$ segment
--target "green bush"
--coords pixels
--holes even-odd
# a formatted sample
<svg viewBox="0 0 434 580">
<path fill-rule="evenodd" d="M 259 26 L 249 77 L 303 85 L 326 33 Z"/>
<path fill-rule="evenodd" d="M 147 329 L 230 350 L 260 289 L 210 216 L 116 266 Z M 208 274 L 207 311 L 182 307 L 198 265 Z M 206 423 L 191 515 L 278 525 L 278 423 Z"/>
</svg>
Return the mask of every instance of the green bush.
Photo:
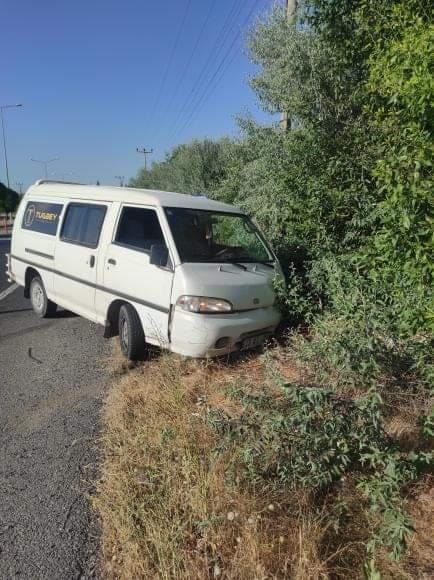
<svg viewBox="0 0 434 580">
<path fill-rule="evenodd" d="M 324 312 L 317 314 L 312 325 L 309 340 L 296 339 L 293 345 L 301 359 L 309 363 L 319 377 L 327 384 L 331 377 L 334 382 L 369 386 L 385 377 L 394 386 L 401 381 L 422 386 L 429 389 L 434 386 L 434 337 L 430 331 L 413 333 L 412 321 L 415 312 L 421 311 L 426 307 L 427 289 L 422 292 L 402 275 L 399 283 L 376 282 L 351 262 L 330 257 L 316 262 L 309 273 L 310 284 L 317 294 L 323 296 Z"/>
<path fill-rule="evenodd" d="M 249 425 L 253 432 L 253 439 L 247 440 L 244 449 L 244 459 L 250 474 L 264 478 L 274 477 L 290 486 L 304 486 L 313 490 L 320 490 L 334 482 L 360 462 L 362 455 L 370 449 L 374 443 L 380 447 L 384 447 L 386 439 L 381 423 L 378 408 L 374 405 L 367 405 L 365 401 L 357 402 L 337 396 L 333 391 L 316 387 L 300 388 L 286 383 L 282 388 L 285 394 L 285 400 L 279 411 L 269 413 L 269 407 L 264 405 L 264 400 L 258 404 L 253 404 L 252 413 L 246 416 Z"/>
<path fill-rule="evenodd" d="M 338 395 L 335 391 L 315 386 L 301 386 L 278 381 L 283 397 L 261 394 L 253 396 L 237 385 L 229 392 L 243 403 L 243 413 L 235 419 L 221 411 L 209 410 L 208 423 L 222 436 L 218 452 L 230 447 L 236 442 L 247 480 L 253 482 L 264 481 L 272 485 L 287 486 L 288 490 L 302 487 L 318 497 L 323 497 L 326 492 L 333 495 L 335 487 L 346 477 L 354 479 L 376 517 L 371 537 L 366 546 L 370 559 L 374 559 L 379 546 L 387 548 L 392 558 L 399 559 L 412 528 L 402 494 L 404 487 L 433 465 L 433 454 L 422 451 L 405 452 L 385 431 L 382 412 L 382 399 L 374 388 L 359 399 Z M 369 561 L 371 570 L 375 570 L 375 561 Z"/>
<path fill-rule="evenodd" d="M 5 212 L 7 213 L 14 212 L 19 204 L 20 198 L 19 194 L 13 190 L 7 187 L 2 183 L 0 181 L 0 212 Z"/>
<path fill-rule="evenodd" d="M 188 194 L 195 193 L 209 194 L 215 190 L 226 173 L 232 149 L 236 145 L 229 139 L 225 138 L 218 141 L 208 139 L 200 140 L 194 140 L 189 143 L 176 146 L 166 157 L 163 161 L 153 163 L 149 169 L 142 168 L 135 179 L 130 180 L 130 186 L 144 188 L 179 192 Z"/>
</svg>

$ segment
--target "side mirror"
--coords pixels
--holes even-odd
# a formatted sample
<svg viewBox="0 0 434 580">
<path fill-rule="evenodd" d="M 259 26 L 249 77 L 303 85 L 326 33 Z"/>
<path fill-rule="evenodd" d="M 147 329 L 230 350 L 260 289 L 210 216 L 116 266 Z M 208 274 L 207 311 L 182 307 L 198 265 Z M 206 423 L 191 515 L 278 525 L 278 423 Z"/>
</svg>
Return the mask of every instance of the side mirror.
<svg viewBox="0 0 434 580">
<path fill-rule="evenodd" d="M 168 258 L 169 256 L 167 247 L 163 244 L 152 244 L 150 252 L 150 264 L 155 265 L 159 267 L 163 267 L 167 266 Z"/>
</svg>

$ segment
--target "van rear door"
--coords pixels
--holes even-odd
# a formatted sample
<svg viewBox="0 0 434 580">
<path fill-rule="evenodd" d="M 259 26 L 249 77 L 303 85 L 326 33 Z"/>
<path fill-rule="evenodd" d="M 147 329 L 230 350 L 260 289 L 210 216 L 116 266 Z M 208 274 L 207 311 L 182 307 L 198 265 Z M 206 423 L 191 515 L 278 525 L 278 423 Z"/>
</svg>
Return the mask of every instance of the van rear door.
<svg viewBox="0 0 434 580">
<path fill-rule="evenodd" d="M 121 208 L 115 234 L 112 243 L 108 246 L 105 258 L 103 281 L 104 292 L 110 292 L 112 300 L 119 299 L 129 302 L 135 307 L 139 315 L 147 341 L 161 346 L 167 346 L 169 339 L 168 332 L 171 292 L 173 280 L 173 273 L 170 263 L 170 257 L 167 266 L 159 267 L 150 264 L 150 252 L 153 244 L 163 244 L 169 247 L 164 236 L 156 209 L 152 207 L 123 204 Z"/>
<path fill-rule="evenodd" d="M 98 248 L 105 217 L 108 209 L 108 204 L 85 202 L 70 202 L 66 209 L 55 253 L 54 299 L 59 304 L 89 319 L 96 321 L 95 304 L 95 294 L 97 278 L 97 263 L 99 255 Z"/>
</svg>

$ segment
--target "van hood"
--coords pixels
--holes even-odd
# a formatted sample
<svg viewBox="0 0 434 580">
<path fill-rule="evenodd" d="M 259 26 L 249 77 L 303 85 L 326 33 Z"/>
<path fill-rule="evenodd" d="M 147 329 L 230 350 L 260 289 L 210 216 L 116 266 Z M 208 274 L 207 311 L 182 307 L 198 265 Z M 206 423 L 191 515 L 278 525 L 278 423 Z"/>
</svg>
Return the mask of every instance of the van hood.
<svg viewBox="0 0 434 580">
<path fill-rule="evenodd" d="M 273 289 L 273 279 L 276 274 L 280 275 L 280 268 L 277 264 L 274 268 L 260 263 L 242 263 L 246 270 L 229 263 L 184 263 L 176 267 L 173 289 L 173 300 L 174 304 L 180 295 L 186 295 L 203 296 L 226 299 L 232 303 L 234 310 L 247 310 L 272 306 L 275 301 L 275 293 Z"/>
</svg>

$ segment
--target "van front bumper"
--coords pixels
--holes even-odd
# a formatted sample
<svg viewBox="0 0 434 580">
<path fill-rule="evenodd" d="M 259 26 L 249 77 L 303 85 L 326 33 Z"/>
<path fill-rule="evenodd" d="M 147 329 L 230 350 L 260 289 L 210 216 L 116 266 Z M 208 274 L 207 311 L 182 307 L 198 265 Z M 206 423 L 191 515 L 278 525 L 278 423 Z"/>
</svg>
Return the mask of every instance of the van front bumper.
<svg viewBox="0 0 434 580">
<path fill-rule="evenodd" d="M 275 330 L 280 320 L 280 314 L 276 307 L 270 307 L 229 314 L 203 314 L 186 312 L 176 307 L 172 317 L 171 331 L 170 350 L 182 355 L 198 358 L 221 356 L 241 349 L 245 340 L 250 337 L 257 335 L 271 336 Z M 218 348 L 217 341 L 228 338 L 223 347 Z"/>
</svg>

